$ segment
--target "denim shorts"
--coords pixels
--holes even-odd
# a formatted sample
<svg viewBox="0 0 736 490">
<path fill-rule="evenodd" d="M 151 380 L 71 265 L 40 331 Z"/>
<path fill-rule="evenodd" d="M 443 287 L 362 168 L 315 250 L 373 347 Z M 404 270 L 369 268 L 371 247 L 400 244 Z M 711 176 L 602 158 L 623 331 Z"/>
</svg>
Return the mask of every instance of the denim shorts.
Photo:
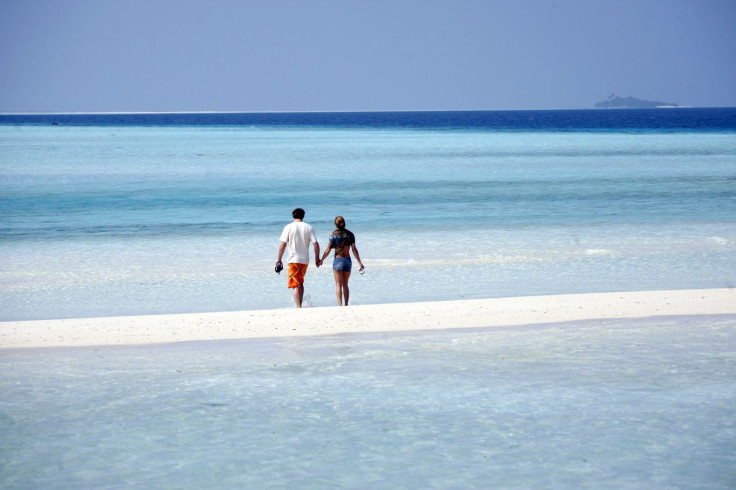
<svg viewBox="0 0 736 490">
<path fill-rule="evenodd" d="M 352 262 L 350 258 L 344 257 L 335 257 L 333 264 L 333 271 L 345 271 L 350 272 L 352 268 Z"/>
</svg>

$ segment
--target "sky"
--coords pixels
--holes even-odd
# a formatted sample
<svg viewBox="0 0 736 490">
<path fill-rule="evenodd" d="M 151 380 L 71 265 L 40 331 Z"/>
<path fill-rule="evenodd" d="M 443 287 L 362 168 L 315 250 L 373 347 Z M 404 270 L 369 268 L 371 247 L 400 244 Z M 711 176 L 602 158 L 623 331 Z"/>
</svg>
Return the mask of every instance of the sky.
<svg viewBox="0 0 736 490">
<path fill-rule="evenodd" d="M 611 94 L 699 107 L 736 107 L 736 0 L 0 0 L 0 112 L 317 111 L 590 109 Z"/>
</svg>

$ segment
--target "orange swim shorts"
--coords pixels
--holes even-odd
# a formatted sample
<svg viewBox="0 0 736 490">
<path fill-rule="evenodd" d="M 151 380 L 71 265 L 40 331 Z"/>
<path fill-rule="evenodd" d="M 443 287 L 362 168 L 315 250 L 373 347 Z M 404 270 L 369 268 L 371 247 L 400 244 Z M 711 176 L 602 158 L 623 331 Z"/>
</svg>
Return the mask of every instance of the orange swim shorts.
<svg viewBox="0 0 736 490">
<path fill-rule="evenodd" d="M 308 264 L 294 263 L 288 263 L 288 288 L 296 288 L 304 283 L 304 277 L 307 270 Z"/>
</svg>

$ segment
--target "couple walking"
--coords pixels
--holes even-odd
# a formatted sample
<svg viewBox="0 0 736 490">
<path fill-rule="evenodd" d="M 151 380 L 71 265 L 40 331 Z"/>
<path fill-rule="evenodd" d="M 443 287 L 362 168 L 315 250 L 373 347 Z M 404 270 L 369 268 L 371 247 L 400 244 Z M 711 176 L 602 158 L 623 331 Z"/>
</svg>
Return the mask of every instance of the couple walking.
<svg viewBox="0 0 736 490">
<path fill-rule="evenodd" d="M 361 273 L 365 268 L 360 258 L 355 242 L 355 235 L 345 228 L 345 219 L 341 216 L 336 216 L 335 221 L 336 230 L 331 234 L 328 246 L 320 259 L 320 246 L 317 240 L 313 227 L 303 221 L 305 214 L 304 209 L 298 208 L 291 213 L 294 221 L 286 226 L 282 231 L 276 267 L 277 272 L 283 269 L 282 260 L 287 244 L 289 248 L 288 262 L 288 287 L 294 289 L 293 293 L 296 307 L 301 309 L 304 292 L 304 278 L 309 262 L 309 244 L 313 244 L 316 266 L 319 268 L 332 249 L 336 250 L 333 265 L 333 271 L 336 287 L 337 302 L 339 306 L 347 306 L 349 301 L 349 290 L 348 283 L 352 268 L 352 262 L 350 254 L 351 248 L 360 266 Z"/>
</svg>

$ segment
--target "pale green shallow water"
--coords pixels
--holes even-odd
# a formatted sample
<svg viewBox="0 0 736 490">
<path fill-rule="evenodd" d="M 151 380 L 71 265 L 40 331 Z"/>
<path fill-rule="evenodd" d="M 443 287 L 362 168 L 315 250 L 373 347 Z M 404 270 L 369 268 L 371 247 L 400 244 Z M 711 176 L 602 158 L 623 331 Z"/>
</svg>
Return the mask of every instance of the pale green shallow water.
<svg viewBox="0 0 736 490">
<path fill-rule="evenodd" d="M 0 482 L 4 488 L 716 488 L 734 488 L 736 475 L 736 315 L 592 321 L 502 329 L 461 330 L 407 334 L 352 334 L 311 338 L 189 343 L 142 347 L 0 351 Z"/>
</svg>

